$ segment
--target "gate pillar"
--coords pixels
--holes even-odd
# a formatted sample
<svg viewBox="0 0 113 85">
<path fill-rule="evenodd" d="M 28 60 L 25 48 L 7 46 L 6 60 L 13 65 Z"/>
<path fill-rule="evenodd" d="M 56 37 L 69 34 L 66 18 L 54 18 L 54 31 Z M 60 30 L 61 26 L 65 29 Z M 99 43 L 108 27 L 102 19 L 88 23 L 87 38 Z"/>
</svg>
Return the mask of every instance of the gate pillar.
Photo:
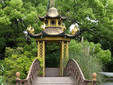
<svg viewBox="0 0 113 85">
<path fill-rule="evenodd" d="M 65 57 L 65 60 L 68 60 L 68 41 L 61 41 L 61 48 L 60 61 L 60 76 L 63 76 L 63 71 L 64 69 L 63 62 L 65 62 L 64 59 Z"/>
<path fill-rule="evenodd" d="M 42 58 L 43 60 L 43 77 L 45 77 L 45 41 L 38 41 L 38 50 L 37 54 L 38 52 L 38 57 Z"/>
</svg>

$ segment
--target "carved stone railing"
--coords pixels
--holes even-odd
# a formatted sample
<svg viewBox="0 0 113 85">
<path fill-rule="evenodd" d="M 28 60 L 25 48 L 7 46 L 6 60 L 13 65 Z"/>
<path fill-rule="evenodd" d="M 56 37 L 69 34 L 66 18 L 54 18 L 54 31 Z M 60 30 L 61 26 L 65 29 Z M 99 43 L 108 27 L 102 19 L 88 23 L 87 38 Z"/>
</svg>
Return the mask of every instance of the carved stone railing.
<svg viewBox="0 0 113 85">
<path fill-rule="evenodd" d="M 16 74 L 17 78 L 16 81 L 16 85 L 33 85 L 33 82 L 36 77 L 39 76 L 40 63 L 38 59 L 36 59 L 33 61 L 28 74 L 26 79 L 19 79 L 20 75 L 20 73 L 18 71 Z"/>
<path fill-rule="evenodd" d="M 96 73 L 93 73 L 93 80 L 86 80 L 78 64 L 74 59 L 70 59 L 67 64 L 65 69 L 64 70 L 64 75 L 70 77 L 75 81 L 75 85 L 96 85 L 96 81 L 97 83 L 96 78 Z"/>
</svg>

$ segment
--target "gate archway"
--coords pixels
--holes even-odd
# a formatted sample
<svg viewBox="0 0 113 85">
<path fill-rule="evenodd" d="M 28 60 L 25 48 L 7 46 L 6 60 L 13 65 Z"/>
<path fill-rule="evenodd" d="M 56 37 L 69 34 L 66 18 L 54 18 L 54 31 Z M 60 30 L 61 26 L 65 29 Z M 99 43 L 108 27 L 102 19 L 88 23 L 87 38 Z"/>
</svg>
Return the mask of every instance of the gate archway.
<svg viewBox="0 0 113 85">
<path fill-rule="evenodd" d="M 37 54 L 39 58 L 40 56 L 43 60 L 43 76 L 45 76 L 45 44 L 48 43 L 59 43 L 60 45 L 60 57 L 59 55 L 60 59 L 60 76 L 63 76 L 63 60 L 66 56 L 68 59 L 68 43 L 70 42 L 71 38 L 75 38 L 77 34 L 79 29 L 77 28 L 74 30 L 73 31 L 72 35 L 66 34 L 65 32 L 66 28 L 64 22 L 66 19 L 66 17 L 63 17 L 60 15 L 55 7 L 51 7 L 48 11 L 47 15 L 43 17 L 39 17 L 39 19 L 43 22 L 42 31 L 38 34 L 34 34 L 34 29 L 30 27 L 27 28 L 29 29 L 27 29 L 30 36 L 36 38 L 37 43 L 38 47 L 38 51 Z"/>
</svg>

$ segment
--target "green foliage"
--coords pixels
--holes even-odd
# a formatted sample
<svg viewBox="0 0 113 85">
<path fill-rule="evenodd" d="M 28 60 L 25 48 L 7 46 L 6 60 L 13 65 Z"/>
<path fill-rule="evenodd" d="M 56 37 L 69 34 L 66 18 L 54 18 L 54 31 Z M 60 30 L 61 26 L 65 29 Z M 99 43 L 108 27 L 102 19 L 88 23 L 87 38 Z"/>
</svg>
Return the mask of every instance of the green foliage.
<svg viewBox="0 0 113 85">
<path fill-rule="evenodd" d="M 45 57 L 46 55 L 45 60 L 46 67 L 54 67 L 52 68 L 56 67 L 59 67 L 60 65 L 59 66 L 60 62 L 60 45 L 57 43 L 48 43 L 46 46 L 45 53 L 46 51 Z"/>
<path fill-rule="evenodd" d="M 26 44 L 22 49 L 22 47 L 18 47 L 15 49 L 8 47 L 6 48 L 5 52 L 6 58 L 2 61 L 4 61 L 4 66 L 3 64 L 5 71 L 4 69 L 4 73 L 1 75 L 3 76 L 5 81 L 7 81 L 8 84 L 12 83 L 11 84 L 15 82 L 16 77 L 15 74 L 16 72 L 20 72 L 21 76 L 20 77 L 21 79 L 25 79 L 27 74 L 28 74 L 28 72 L 33 60 L 34 60 L 37 52 L 37 47 L 36 43 L 34 39 L 31 39 L 32 43 L 30 45 Z"/>
<path fill-rule="evenodd" d="M 12 80 L 14 82 L 16 78 L 15 74 L 16 72 L 20 72 L 21 76 L 20 78 L 23 78 L 21 79 L 25 78 L 29 70 L 30 65 L 31 67 L 32 59 L 28 58 L 26 54 L 25 53 L 24 55 L 23 48 L 19 47 L 15 49 L 10 49 L 12 48 L 8 47 L 6 49 L 6 56 L 7 56 L 9 57 L 5 58 L 4 63 L 5 61 L 5 66 L 4 64 L 5 70 L 5 75 L 4 75 L 6 79 L 8 82 L 8 83 L 12 83 Z"/>
<path fill-rule="evenodd" d="M 56 8 L 57 6 L 58 10 L 60 10 L 62 15 L 67 16 L 66 26 L 67 28 L 68 29 L 71 24 L 78 24 L 78 25 L 80 29 L 80 33 L 81 35 L 79 36 L 84 36 L 85 40 L 87 39 L 88 41 L 96 43 L 100 43 L 102 47 L 102 49 L 109 49 L 112 53 L 113 55 L 113 46 L 112 41 L 113 43 L 113 37 L 110 35 L 113 35 L 113 1 L 111 0 L 69 0 L 71 1 L 65 0 L 57 0 L 57 4 Z M 107 51 L 108 55 L 110 54 Z M 66 31 L 69 32 L 69 31 L 70 30 Z"/>
<path fill-rule="evenodd" d="M 0 37 L 1 35 L 0 40 L 0 54 L 4 55 L 5 47 L 12 47 L 14 48 L 18 47 L 22 47 L 26 44 L 25 35 L 24 36 L 23 31 L 25 31 L 28 25 L 32 25 L 32 26 L 35 30 L 36 33 L 40 32 L 40 27 L 41 21 L 39 21 L 38 16 L 40 15 L 44 15 L 45 13 L 46 5 L 47 1 L 45 0 L 42 2 L 44 3 L 40 3 L 40 1 L 36 1 L 18 0 L 17 1 L 13 0 L 3 0 L 1 1 L 0 2 Z"/>
<path fill-rule="evenodd" d="M 3 77 L 0 76 L 0 85 L 6 85 L 8 84 L 4 81 Z"/>
<path fill-rule="evenodd" d="M 92 79 L 92 73 L 96 72 L 98 75 L 97 79 L 100 81 L 102 81 L 102 77 L 97 73 L 100 72 L 101 72 L 103 67 L 103 63 L 104 65 L 107 64 L 111 59 L 111 55 L 109 50 L 105 51 L 107 50 L 102 50 L 100 47 L 102 46 L 99 44 L 95 44 L 91 42 L 86 41 L 79 43 L 73 40 L 72 40 L 69 45 L 69 52 L 70 58 L 73 58 L 77 61 L 81 68 L 83 72 L 83 75 L 84 73 L 86 79 Z"/>
<path fill-rule="evenodd" d="M 39 69 L 39 73 L 41 77 L 43 74 L 43 58 L 39 57 L 36 58 L 38 59 L 40 63 L 40 67 L 42 68 Z"/>
<path fill-rule="evenodd" d="M 107 67 L 106 72 L 107 72 L 111 71 L 112 73 L 113 69 L 111 66 L 113 66 L 113 58 L 111 58 L 111 61 L 104 67 Z"/>
<path fill-rule="evenodd" d="M 2 76 L 3 75 L 5 71 L 4 66 L 4 62 L 2 61 L 0 61 L 0 76 Z"/>
<path fill-rule="evenodd" d="M 80 54 L 82 50 L 83 51 L 88 54 L 89 54 L 95 58 L 93 59 L 99 59 L 100 62 L 101 60 L 105 66 L 110 60 L 111 55 L 110 51 L 112 52 L 113 54 L 113 46 L 112 41 L 113 43 L 113 37 L 110 35 L 113 35 L 113 1 L 111 0 L 86 0 L 88 1 L 82 0 L 57 0 L 56 4 L 56 8 L 57 8 L 59 12 L 60 10 L 62 15 L 67 16 L 66 26 L 67 28 L 66 32 L 69 32 L 69 26 L 76 23 L 78 24 L 81 31 L 81 36 L 84 35 L 85 39 L 89 39 L 87 40 L 90 41 L 95 42 L 93 43 L 89 43 L 86 41 L 84 43 L 85 47 L 82 49 L 80 48 L 84 47 L 79 43 L 75 42 L 71 42 L 71 43 L 75 43 L 78 45 L 74 47 L 70 45 L 71 47 L 70 56 L 76 52 L 76 53 Z M 31 43 L 29 46 L 26 42 L 25 37 L 23 33 L 26 29 L 28 25 L 30 25 L 35 29 L 35 33 L 39 33 L 41 31 L 40 27 L 41 21 L 39 21 L 38 16 L 43 16 L 46 12 L 46 8 L 48 0 L 4 0 L 0 1 L 0 56 L 5 54 L 7 58 L 3 61 L 5 61 L 8 66 L 6 66 L 6 71 L 11 71 L 11 73 L 5 71 L 5 75 L 9 74 L 12 76 L 7 76 L 14 79 L 12 75 L 11 74 L 13 72 L 17 72 L 14 70 L 12 70 L 20 62 L 23 62 L 24 64 L 28 63 L 22 59 L 26 59 L 31 62 L 36 54 L 37 50 L 36 43 Z M 59 57 L 55 57 L 60 55 L 59 54 L 59 50 L 61 50 L 54 45 L 55 49 L 54 51 L 54 49 L 48 46 L 46 52 L 47 52 L 46 59 L 50 61 L 55 60 L 53 61 L 57 62 L 55 66 L 58 65 Z M 12 65 L 11 68 L 9 66 L 7 62 L 9 62 L 10 61 L 15 61 L 11 63 L 8 63 Z M 24 70 L 27 70 L 29 66 L 21 65 L 24 66 Z M 23 71 L 22 74 L 24 78 L 27 72 Z M 49 52 L 53 52 L 55 51 L 54 56 L 49 55 L 52 54 Z M 108 49 L 108 47 L 111 51 L 101 49 L 101 45 L 103 49 Z M 113 58 L 110 63 L 112 66 L 113 62 Z M 96 44 L 96 46 L 94 43 L 100 43 L 100 44 Z M 88 49 L 91 51 L 87 53 Z M 15 78 L 15 74 L 13 73 L 13 74 Z M 6 47 L 10 47 L 11 48 L 6 48 Z M 35 40 L 31 40 L 31 42 L 33 41 Z M 86 51 L 83 50 L 87 49 L 86 50 Z M 12 80 L 13 79 L 9 80 L 12 81 Z"/>
<path fill-rule="evenodd" d="M 29 45 L 30 44 L 25 44 L 23 48 L 24 55 L 25 53 L 27 57 L 32 58 L 37 56 L 37 47 L 36 40 L 35 39 L 31 39 L 31 44 Z"/>
<path fill-rule="evenodd" d="M 111 54 L 109 50 L 104 50 L 106 51 L 102 50 L 97 54 L 97 58 L 98 56 L 99 58 L 103 63 L 104 64 L 108 64 L 111 60 Z"/>
<path fill-rule="evenodd" d="M 69 44 L 70 52 L 70 56 L 73 55 L 72 53 L 76 52 L 76 54 L 80 54 L 82 50 L 84 53 L 85 54 L 89 55 L 93 56 L 93 57 L 98 59 L 105 65 L 111 61 L 111 54 L 109 50 L 105 50 L 101 49 L 101 45 L 99 44 L 95 44 L 92 42 L 89 43 L 88 41 L 84 41 L 83 43 L 80 43 L 73 41 L 72 40 L 70 46 Z"/>
<path fill-rule="evenodd" d="M 67 28 L 66 32 L 69 32 L 69 29 L 68 31 L 70 25 L 73 24 L 77 23 L 79 26 L 81 33 L 81 37 L 82 35 L 89 41 L 91 41 L 95 43 L 99 43 L 101 44 L 103 49 L 110 49 L 110 50 L 113 54 L 113 47 L 112 43 L 113 41 L 113 37 L 110 35 L 113 35 L 113 12 L 113 5 L 112 0 L 86 0 L 88 1 L 82 0 L 69 0 L 71 1 L 65 0 L 57 0 L 55 5 L 59 12 L 60 11 L 63 16 L 67 16 L 66 25 Z M 41 31 L 40 26 L 41 22 L 38 18 L 38 16 L 44 16 L 45 12 L 46 14 L 46 9 L 48 2 L 48 0 L 29 0 L 31 1 L 25 0 L 4 0 L 0 1 L 0 43 L 0 56 L 5 54 L 5 47 L 12 47 L 14 48 L 18 47 L 22 47 L 26 44 L 25 40 L 26 41 L 24 36 L 23 31 L 25 31 L 28 25 L 32 25 L 32 26 L 35 30 L 36 33 L 38 33 Z"/>
<path fill-rule="evenodd" d="M 43 58 L 37 57 L 37 59 L 38 59 L 40 63 L 40 67 L 43 68 Z"/>
<path fill-rule="evenodd" d="M 5 82 L 3 74 L 5 73 L 5 69 L 3 65 L 4 65 L 4 62 L 0 60 L 0 85 L 7 85 L 7 82 Z"/>
</svg>

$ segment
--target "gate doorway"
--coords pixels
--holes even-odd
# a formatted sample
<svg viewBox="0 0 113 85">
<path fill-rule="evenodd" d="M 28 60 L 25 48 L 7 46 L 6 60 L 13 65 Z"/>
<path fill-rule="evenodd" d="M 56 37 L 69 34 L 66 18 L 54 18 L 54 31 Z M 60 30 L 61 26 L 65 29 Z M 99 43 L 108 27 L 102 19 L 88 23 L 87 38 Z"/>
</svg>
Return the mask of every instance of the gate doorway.
<svg viewBox="0 0 113 85">
<path fill-rule="evenodd" d="M 56 77 L 60 76 L 60 43 L 47 43 L 45 49 L 45 77 Z"/>
<path fill-rule="evenodd" d="M 48 68 L 59 68 L 60 66 L 60 44 L 58 43 L 47 43 L 45 49 L 45 67 Z"/>
</svg>

